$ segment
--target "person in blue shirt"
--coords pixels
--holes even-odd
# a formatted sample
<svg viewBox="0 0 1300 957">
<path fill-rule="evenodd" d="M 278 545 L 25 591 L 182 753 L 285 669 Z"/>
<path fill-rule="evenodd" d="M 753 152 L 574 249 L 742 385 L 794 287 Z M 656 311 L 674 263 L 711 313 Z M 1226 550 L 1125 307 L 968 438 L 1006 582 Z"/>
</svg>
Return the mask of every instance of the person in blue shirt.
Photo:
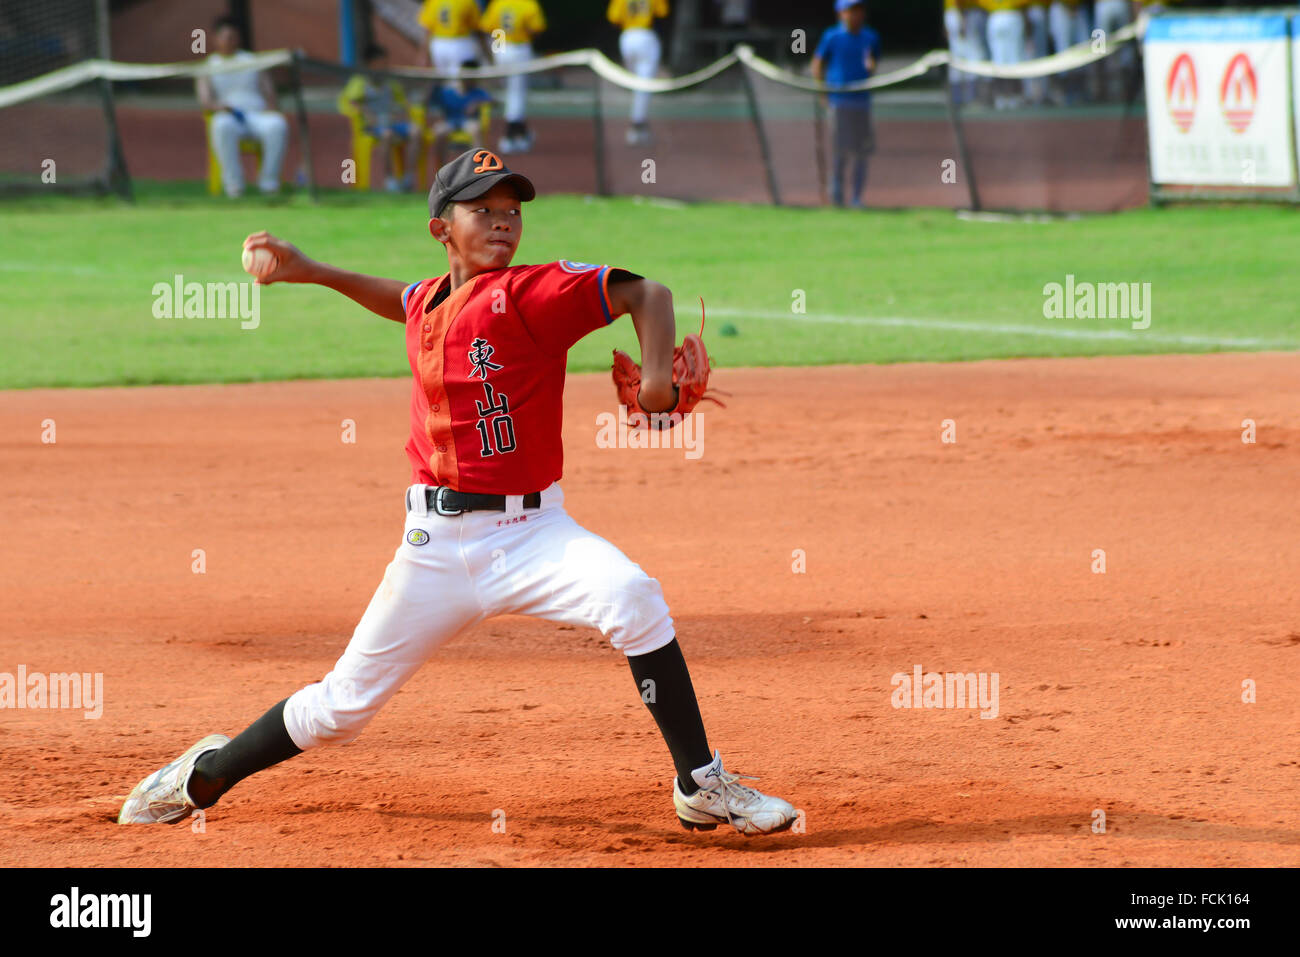
<svg viewBox="0 0 1300 957">
<path fill-rule="evenodd" d="M 836 0 L 835 5 L 840 23 L 827 29 L 820 40 L 813 59 L 813 78 L 832 86 L 854 84 L 870 78 L 880 56 L 880 39 L 878 33 L 865 25 L 866 12 L 863 0 Z M 871 94 L 867 91 L 853 92 L 831 92 L 828 97 L 831 109 L 833 165 L 831 199 L 838 207 L 845 204 L 844 178 L 847 166 L 852 162 L 852 178 L 849 205 L 860 208 L 867 175 L 868 157 L 875 147 L 871 113 Z"/>
<path fill-rule="evenodd" d="M 440 143 L 451 133 L 463 132 L 475 143 L 486 137 L 487 131 L 479 129 L 479 108 L 481 104 L 494 102 L 490 94 L 462 76 L 452 81 L 431 87 L 425 105 L 438 110 L 442 117 L 435 127 Z M 461 65 L 461 70 L 477 70 L 480 64 L 477 60 L 466 60 Z M 441 146 L 438 147 L 438 162 L 442 165 Z"/>
</svg>

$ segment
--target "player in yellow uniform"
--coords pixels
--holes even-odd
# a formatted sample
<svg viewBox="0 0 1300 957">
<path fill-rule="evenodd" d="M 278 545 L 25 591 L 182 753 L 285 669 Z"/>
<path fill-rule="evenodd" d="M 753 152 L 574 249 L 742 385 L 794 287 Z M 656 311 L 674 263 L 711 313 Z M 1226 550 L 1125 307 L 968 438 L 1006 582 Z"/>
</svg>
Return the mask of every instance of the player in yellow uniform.
<svg viewBox="0 0 1300 957">
<path fill-rule="evenodd" d="M 1117 100 L 1123 97 L 1126 77 L 1136 66 L 1135 51 L 1131 43 L 1122 46 L 1115 55 L 1098 62 L 1103 80 L 1103 97 Z M 1136 17 L 1135 4 L 1130 0 L 1097 0 L 1094 7 L 1095 29 L 1101 31 L 1107 39 L 1107 48 L 1111 48 L 1110 37 L 1117 31 L 1134 21 Z"/>
<path fill-rule="evenodd" d="M 1025 8 L 1027 39 L 1026 59 L 1041 59 L 1049 54 L 1048 7 L 1049 0 L 1027 0 Z M 1041 106 L 1046 102 L 1048 95 L 1047 77 L 1036 77 L 1024 80 L 1025 97 L 1032 103 Z"/>
<path fill-rule="evenodd" d="M 978 0 L 963 0 L 963 30 L 967 58 L 976 61 L 989 61 L 989 54 L 987 44 L 987 26 L 988 12 L 979 4 Z M 988 78 L 976 76 L 974 80 L 974 97 L 987 104 L 991 93 L 991 83 Z"/>
<path fill-rule="evenodd" d="M 1086 4 L 1079 0 L 1052 0 L 1049 9 L 1049 28 L 1055 53 L 1059 53 L 1075 45 L 1086 42 L 1090 36 L 1090 15 Z M 1072 105 L 1078 102 L 1082 95 L 1082 71 L 1074 70 L 1063 74 L 1059 79 L 1063 89 L 1060 94 L 1065 105 Z"/>
<path fill-rule="evenodd" d="M 964 59 L 978 59 L 969 54 L 965 31 L 965 23 L 967 0 L 944 0 L 944 26 L 950 54 L 953 58 Z M 950 65 L 948 73 L 954 99 L 958 103 L 967 102 L 974 98 L 974 77 L 958 70 Z"/>
<path fill-rule="evenodd" d="M 1025 7 L 1029 0 L 979 0 L 979 4 L 988 14 L 987 30 L 988 45 L 993 63 L 1000 66 L 1015 65 L 1023 60 L 1025 51 Z M 1003 91 L 1013 84 L 995 80 L 994 106 L 998 109 L 1014 108 L 1020 105 L 1020 96 Z"/>
<path fill-rule="evenodd" d="M 480 29 L 487 35 L 497 66 L 527 63 L 534 57 L 532 38 L 546 29 L 545 17 L 537 0 L 491 0 L 480 21 Z M 528 74 L 520 73 L 506 78 L 505 116 L 507 127 L 498 149 L 503 154 L 528 151 L 532 146 L 534 138 L 526 123 L 526 106 Z"/>
<path fill-rule="evenodd" d="M 482 58 L 478 36 L 480 12 L 475 0 L 425 0 L 418 16 L 419 23 L 425 29 L 428 61 L 437 72 L 451 76 L 459 72 L 463 63 Z"/>
<path fill-rule="evenodd" d="M 1055 52 L 1059 53 L 1072 46 L 1086 41 L 1089 37 L 1090 30 L 1088 12 L 1081 0 L 1052 0 L 1049 10 L 1049 27 Z"/>
<path fill-rule="evenodd" d="M 657 72 L 661 56 L 661 44 L 652 27 L 655 18 L 666 18 L 669 13 L 668 0 L 610 0 L 606 18 L 622 30 L 619 43 L 621 56 L 626 68 L 640 77 L 648 79 L 653 78 Z M 631 113 L 631 124 L 625 139 L 629 145 L 650 143 L 648 113 L 651 93 L 638 91 L 633 94 Z"/>
</svg>

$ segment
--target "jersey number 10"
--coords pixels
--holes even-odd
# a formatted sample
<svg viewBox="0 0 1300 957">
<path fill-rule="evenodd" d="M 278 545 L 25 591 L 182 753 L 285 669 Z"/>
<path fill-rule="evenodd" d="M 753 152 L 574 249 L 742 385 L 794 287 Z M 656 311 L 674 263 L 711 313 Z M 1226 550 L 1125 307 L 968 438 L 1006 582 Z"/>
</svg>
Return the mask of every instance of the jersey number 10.
<svg viewBox="0 0 1300 957">
<path fill-rule="evenodd" d="M 487 404 L 476 400 L 476 408 L 480 419 L 475 423 L 481 439 L 480 457 L 488 457 L 498 453 L 504 454 L 514 451 L 517 445 L 513 422 L 509 414 L 508 400 L 505 394 L 496 392 L 490 383 L 484 381 L 483 385 Z M 491 420 L 490 428 L 488 418 L 494 416 Z M 495 438 L 495 451 L 493 446 Z"/>
</svg>

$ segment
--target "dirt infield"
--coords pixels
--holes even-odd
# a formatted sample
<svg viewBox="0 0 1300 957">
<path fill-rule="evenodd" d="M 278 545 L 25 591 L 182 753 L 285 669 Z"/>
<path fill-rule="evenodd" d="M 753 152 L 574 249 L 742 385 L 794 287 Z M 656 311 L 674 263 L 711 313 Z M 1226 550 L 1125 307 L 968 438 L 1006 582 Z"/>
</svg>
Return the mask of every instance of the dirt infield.
<svg viewBox="0 0 1300 957">
<path fill-rule="evenodd" d="M 568 510 L 663 581 L 713 740 L 729 763 L 804 810 L 806 830 L 765 839 L 681 831 L 671 810 L 669 758 L 621 659 L 598 634 L 513 618 L 490 621 L 445 647 L 351 746 L 309 753 L 243 783 L 207 815 L 205 827 L 117 827 L 113 816 L 132 784 L 208 731 L 237 732 L 272 703 L 323 675 L 341 650 L 399 540 L 408 382 L 390 380 L 0 393 L 5 549 L 0 554 L 5 613 L 0 672 L 103 672 L 105 703 L 98 721 L 72 709 L 0 712 L 0 865 L 1300 865 L 1296 704 L 1300 611 L 1295 494 L 1300 461 L 1300 356 L 1279 354 L 1024 361 L 793 370 L 718 370 L 730 407 L 706 412 L 703 458 L 689 462 L 680 450 L 597 449 L 594 417 L 613 403 L 607 376 L 571 377 L 566 416 Z M 891 676 L 915 667 L 999 675 L 998 713 L 891 707 Z M 340 442 L 341 420 L 355 420 L 357 444 Z M 57 443 L 41 444 L 42 420 L 54 419 Z M 956 444 L 940 442 L 942 420 L 955 420 Z M 1255 420 L 1259 441 L 1242 443 L 1242 420 Z M 192 573 L 193 549 L 205 550 L 206 574 Z M 1242 702 L 1244 680 L 1257 682 L 1257 703 Z M 1105 549 L 1106 573 L 1094 573 L 1094 549 Z M 805 550 L 806 572 L 792 572 L 795 549 Z"/>
</svg>

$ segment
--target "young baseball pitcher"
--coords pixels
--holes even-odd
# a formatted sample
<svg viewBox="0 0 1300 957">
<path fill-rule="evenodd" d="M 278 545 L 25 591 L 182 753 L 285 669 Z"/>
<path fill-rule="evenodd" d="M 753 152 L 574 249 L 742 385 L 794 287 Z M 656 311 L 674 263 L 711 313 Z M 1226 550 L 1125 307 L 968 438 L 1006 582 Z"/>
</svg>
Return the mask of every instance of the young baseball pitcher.
<svg viewBox="0 0 1300 957">
<path fill-rule="evenodd" d="M 674 806 L 684 828 L 710 830 L 724 822 L 749 835 L 786 830 L 797 817 L 791 804 L 741 784 L 708 744 L 690 677 L 659 585 L 613 545 L 578 525 L 563 509 L 561 409 L 567 350 L 582 337 L 628 312 L 639 340 L 642 365 L 615 351 L 614 380 L 630 421 L 675 425 L 703 399 L 710 367 L 701 339 L 692 334 L 676 349 L 672 295 L 666 287 L 624 269 L 566 261 L 511 267 L 522 232 L 522 203 L 534 199 L 533 184 L 485 148 L 468 151 L 438 171 L 429 195 L 429 232 L 447 250 L 448 272 L 414 283 L 363 275 L 311 260 L 291 244 L 262 231 L 244 240 L 262 282 L 316 283 L 336 290 L 381 316 L 404 324 L 406 349 L 413 376 L 408 451 L 414 483 L 406 489 L 404 538 L 345 650 L 329 674 L 276 704 L 235 739 L 211 734 L 135 787 L 120 810 L 119 823 L 175 822 L 212 805 L 238 781 L 307 749 L 353 741 L 386 702 L 444 642 L 487 617 L 512 613 L 598 628 L 626 656 L 638 691 L 659 727 L 675 765 Z"/>
</svg>

